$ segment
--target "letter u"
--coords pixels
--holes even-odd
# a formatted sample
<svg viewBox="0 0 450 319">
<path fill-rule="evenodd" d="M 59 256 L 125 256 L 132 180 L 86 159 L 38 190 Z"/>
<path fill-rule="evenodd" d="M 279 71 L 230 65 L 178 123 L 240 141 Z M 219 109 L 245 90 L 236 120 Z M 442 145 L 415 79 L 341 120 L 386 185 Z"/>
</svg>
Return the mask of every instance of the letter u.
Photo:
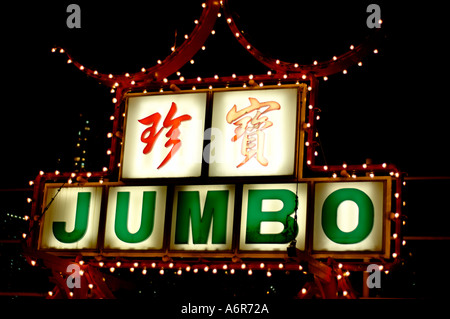
<svg viewBox="0 0 450 319">
<path fill-rule="evenodd" d="M 147 239 L 152 233 L 154 225 L 155 205 L 156 195 L 156 191 L 147 191 L 143 193 L 142 209 L 141 218 L 141 222 L 139 230 L 133 234 L 129 232 L 128 228 L 129 204 L 130 192 L 117 192 L 117 199 L 115 223 L 115 233 L 119 239 L 127 243 L 138 243 Z"/>
</svg>

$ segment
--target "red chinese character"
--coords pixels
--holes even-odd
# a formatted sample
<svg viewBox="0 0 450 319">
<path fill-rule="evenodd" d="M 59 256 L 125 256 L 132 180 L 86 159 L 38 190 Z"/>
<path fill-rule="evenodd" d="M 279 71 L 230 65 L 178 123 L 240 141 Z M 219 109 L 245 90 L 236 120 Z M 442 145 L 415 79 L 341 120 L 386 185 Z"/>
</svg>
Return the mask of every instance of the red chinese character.
<svg viewBox="0 0 450 319">
<path fill-rule="evenodd" d="M 171 107 L 163 123 L 163 127 L 156 131 L 158 125 L 161 118 L 161 116 L 158 112 L 151 115 L 138 121 L 142 124 L 151 126 L 144 130 L 141 136 L 141 142 L 148 144 L 144 147 L 143 154 L 149 154 L 152 150 L 155 142 L 158 137 L 164 128 L 170 128 L 166 134 L 169 139 L 165 144 L 166 147 L 172 146 L 171 150 L 158 167 L 158 169 L 164 166 L 181 147 L 181 140 L 178 138 L 180 134 L 179 127 L 182 121 L 186 121 L 192 119 L 192 116 L 186 114 L 173 119 L 173 117 L 177 111 L 177 105 L 173 101 Z"/>
</svg>

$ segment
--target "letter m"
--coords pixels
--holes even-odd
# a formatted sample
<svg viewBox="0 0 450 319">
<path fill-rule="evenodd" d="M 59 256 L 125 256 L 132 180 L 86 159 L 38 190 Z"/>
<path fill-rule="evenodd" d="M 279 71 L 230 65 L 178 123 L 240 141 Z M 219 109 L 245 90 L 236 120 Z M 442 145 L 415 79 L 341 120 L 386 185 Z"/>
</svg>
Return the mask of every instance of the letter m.
<svg viewBox="0 0 450 319">
<path fill-rule="evenodd" d="M 176 223 L 175 244 L 188 244 L 190 227 L 192 224 L 192 234 L 193 244 L 207 244 L 211 226 L 212 223 L 212 244 L 226 244 L 227 211 L 229 191 L 225 190 L 218 191 L 208 191 L 202 212 L 200 204 L 200 195 L 199 191 L 180 191 L 178 194 L 178 199 Z"/>
</svg>

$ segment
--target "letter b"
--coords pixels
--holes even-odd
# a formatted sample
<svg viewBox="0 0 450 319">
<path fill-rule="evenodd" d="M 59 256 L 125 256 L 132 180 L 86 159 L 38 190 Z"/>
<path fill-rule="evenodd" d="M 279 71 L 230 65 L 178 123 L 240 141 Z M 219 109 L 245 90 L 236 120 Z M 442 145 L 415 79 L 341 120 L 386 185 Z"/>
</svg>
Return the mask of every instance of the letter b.
<svg viewBox="0 0 450 319">
<path fill-rule="evenodd" d="M 293 217 L 291 217 L 295 210 L 296 196 L 292 191 L 284 189 L 273 189 L 269 190 L 249 190 L 248 197 L 248 202 L 246 236 L 246 243 L 287 243 L 295 238 L 298 233 L 298 226 Z M 265 234 L 261 233 L 261 222 L 275 222 L 283 224 L 283 230 L 277 234 Z M 263 200 L 279 200 L 284 204 L 280 211 L 263 211 Z"/>
</svg>

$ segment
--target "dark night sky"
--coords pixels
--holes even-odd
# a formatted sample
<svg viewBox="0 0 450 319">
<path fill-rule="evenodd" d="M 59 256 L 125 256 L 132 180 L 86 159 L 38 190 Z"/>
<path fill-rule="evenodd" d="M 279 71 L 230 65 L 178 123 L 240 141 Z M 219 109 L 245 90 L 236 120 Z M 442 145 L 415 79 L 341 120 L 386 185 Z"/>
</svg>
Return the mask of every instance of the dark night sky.
<svg viewBox="0 0 450 319">
<path fill-rule="evenodd" d="M 319 106 L 322 110 L 319 128 L 322 144 L 328 164 L 363 163 L 368 156 L 376 163 L 392 162 L 411 175 L 450 175 L 447 163 L 448 137 L 446 114 L 448 109 L 446 79 L 449 74 L 446 18 L 437 1 L 428 1 L 423 6 L 403 1 L 348 1 L 344 4 L 333 2 L 276 1 L 277 6 L 264 4 L 259 1 L 230 1 L 239 17 L 238 21 L 256 47 L 281 59 L 305 64 L 317 60 L 322 61 L 346 52 L 351 44 L 357 45 L 370 31 L 365 24 L 367 5 L 372 2 L 380 4 L 386 38 L 381 45 L 379 54 L 366 57 L 362 68 L 352 67 L 347 75 L 335 74 L 326 82 L 320 81 Z M 54 45 L 65 47 L 80 63 L 106 73 L 136 72 L 143 66 L 149 67 L 167 56 L 178 32 L 177 44 L 182 43 L 184 34 L 189 34 L 201 12 L 201 1 L 165 1 L 157 6 L 154 1 L 113 3 L 105 1 L 46 1 L 32 4 L 14 3 L 4 7 L 2 25 L 2 74 L 4 78 L 0 132 L 2 139 L 1 167 L 5 170 L 0 187 L 23 186 L 41 170 L 52 171 L 58 168 L 57 157 L 67 162 L 76 132 L 76 124 L 81 112 L 94 123 L 97 135 L 98 169 L 107 163 L 106 150 L 110 144 L 106 134 L 113 124 L 108 120 L 113 111 L 109 89 L 100 85 L 67 63 L 62 55 L 50 53 Z M 216 23 L 216 35 L 206 40 L 207 51 L 200 51 L 194 58 L 196 63 L 180 69 L 186 78 L 199 76 L 263 74 L 268 70 L 251 57 L 233 38 L 222 17 Z M 66 25 L 66 7 L 73 2 L 80 4 L 82 21 L 81 29 L 68 29 Z"/>
</svg>

